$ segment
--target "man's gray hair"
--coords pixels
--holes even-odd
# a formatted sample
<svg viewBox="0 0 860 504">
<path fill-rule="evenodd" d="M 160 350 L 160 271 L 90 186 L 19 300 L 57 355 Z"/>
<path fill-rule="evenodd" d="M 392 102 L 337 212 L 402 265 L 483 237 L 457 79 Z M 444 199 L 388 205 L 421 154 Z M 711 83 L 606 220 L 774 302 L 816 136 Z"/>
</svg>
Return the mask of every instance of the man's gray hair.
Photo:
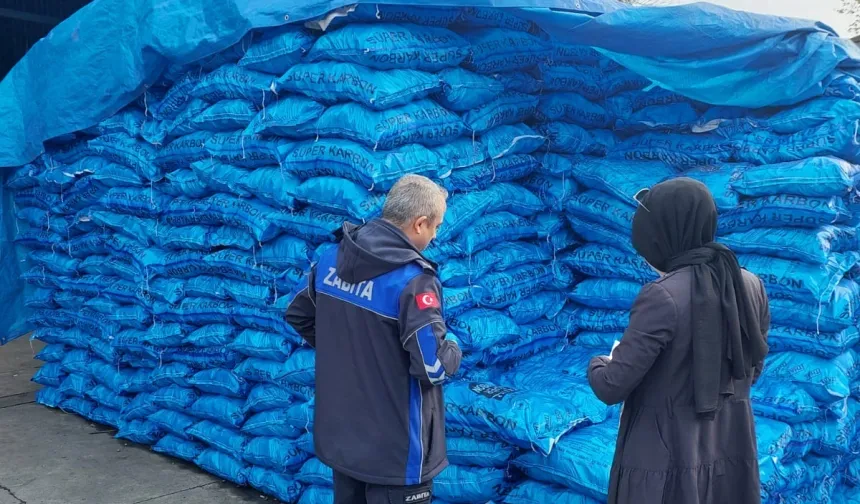
<svg viewBox="0 0 860 504">
<path fill-rule="evenodd" d="M 447 190 L 438 185 L 427 177 L 412 174 L 404 176 L 397 181 L 387 195 L 383 208 L 382 218 L 398 226 L 403 226 L 420 217 L 425 216 L 434 221 L 442 216 L 448 194 Z"/>
</svg>

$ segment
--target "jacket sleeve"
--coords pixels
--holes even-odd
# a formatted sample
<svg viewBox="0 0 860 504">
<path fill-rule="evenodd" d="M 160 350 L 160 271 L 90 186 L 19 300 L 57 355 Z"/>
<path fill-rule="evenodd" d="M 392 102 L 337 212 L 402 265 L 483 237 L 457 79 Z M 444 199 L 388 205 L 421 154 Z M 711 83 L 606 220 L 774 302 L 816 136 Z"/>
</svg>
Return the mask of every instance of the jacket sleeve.
<svg viewBox="0 0 860 504">
<path fill-rule="evenodd" d="M 303 279 L 298 288 L 298 292 L 290 303 L 286 312 L 285 319 L 310 346 L 316 348 L 315 336 L 316 300 L 314 286 L 314 281 L 317 268 L 313 267 L 310 271 Z"/>
<path fill-rule="evenodd" d="M 424 383 L 432 385 L 439 385 L 458 371 L 462 356 L 459 346 L 455 342 L 444 339 L 447 331 L 443 318 L 441 306 L 441 285 L 435 276 L 423 273 L 412 280 L 403 291 L 400 298 L 399 320 L 401 341 L 410 358 L 410 374 Z"/>
<path fill-rule="evenodd" d="M 761 289 L 761 310 L 760 325 L 761 335 L 765 343 L 767 343 L 771 320 L 771 315 L 769 305 L 769 300 L 763 283 L 760 281 Z M 756 383 L 764 369 L 764 358 L 761 361 L 755 364 L 753 376 L 753 383 Z"/>
<path fill-rule="evenodd" d="M 596 357 L 591 360 L 588 371 L 589 384 L 598 398 L 606 404 L 613 405 L 624 401 L 640 383 L 662 351 L 672 339 L 677 323 L 676 305 L 666 289 L 658 284 L 651 284 L 643 289 L 633 306 L 628 327 L 624 334 L 620 343 L 612 353 L 612 358 L 604 357 Z"/>
</svg>

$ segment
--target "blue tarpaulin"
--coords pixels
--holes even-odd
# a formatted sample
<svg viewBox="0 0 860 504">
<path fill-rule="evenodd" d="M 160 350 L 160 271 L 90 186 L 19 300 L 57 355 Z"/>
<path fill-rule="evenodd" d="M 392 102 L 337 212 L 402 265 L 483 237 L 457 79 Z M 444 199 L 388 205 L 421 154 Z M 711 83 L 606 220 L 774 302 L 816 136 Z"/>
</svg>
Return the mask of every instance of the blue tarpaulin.
<svg viewBox="0 0 860 504">
<path fill-rule="evenodd" d="M 0 84 L 0 167 L 22 166 L 44 152 L 43 141 L 98 124 L 140 95 L 146 86 L 153 84 L 168 65 L 189 63 L 229 47 L 253 29 L 310 20 L 355 2 L 340 0 L 296 1 L 242 0 L 96 0 L 65 21 L 32 48 Z M 665 88 L 710 104 L 755 107 L 791 104 L 822 94 L 829 81 L 842 74 L 856 74 L 860 68 L 860 50 L 824 24 L 809 21 L 744 13 L 704 3 L 670 7 L 628 8 L 613 0 L 467 0 L 456 2 L 433 0 L 411 0 L 410 5 L 441 6 L 473 6 L 518 9 L 518 14 L 535 22 L 552 35 L 573 43 L 594 46 L 605 54 Z M 4 279 L 0 288 L 0 340 L 21 334 L 25 317 L 17 277 L 19 259 L 11 245 L 15 220 L 7 196 L 1 191 L 0 273 Z"/>
</svg>

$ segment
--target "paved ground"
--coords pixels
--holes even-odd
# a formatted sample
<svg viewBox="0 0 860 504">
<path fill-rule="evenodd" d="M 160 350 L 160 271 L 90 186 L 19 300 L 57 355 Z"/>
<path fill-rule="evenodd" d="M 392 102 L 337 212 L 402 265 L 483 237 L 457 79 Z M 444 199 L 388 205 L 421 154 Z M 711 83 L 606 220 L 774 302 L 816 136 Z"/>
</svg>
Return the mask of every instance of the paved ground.
<svg viewBox="0 0 860 504">
<path fill-rule="evenodd" d="M 0 504 L 223 504 L 246 503 L 265 504 L 265 500 L 257 492 L 222 481 L 188 464 L 152 452 L 145 448 L 112 438 L 115 432 L 93 424 L 77 416 L 41 406 L 33 402 L 39 386 L 29 381 L 40 364 L 32 358 L 41 345 L 23 338 L 0 347 Z"/>
</svg>

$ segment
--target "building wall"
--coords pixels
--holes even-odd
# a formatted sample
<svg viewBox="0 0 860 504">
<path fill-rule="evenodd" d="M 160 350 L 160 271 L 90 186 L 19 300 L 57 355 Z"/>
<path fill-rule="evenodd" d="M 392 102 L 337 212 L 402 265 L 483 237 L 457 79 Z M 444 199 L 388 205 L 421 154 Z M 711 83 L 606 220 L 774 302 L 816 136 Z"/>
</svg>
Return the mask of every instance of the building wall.
<svg viewBox="0 0 860 504">
<path fill-rule="evenodd" d="M 0 0 L 0 80 L 12 67 L 37 41 L 48 33 L 51 28 L 86 4 L 90 0 Z"/>
</svg>

